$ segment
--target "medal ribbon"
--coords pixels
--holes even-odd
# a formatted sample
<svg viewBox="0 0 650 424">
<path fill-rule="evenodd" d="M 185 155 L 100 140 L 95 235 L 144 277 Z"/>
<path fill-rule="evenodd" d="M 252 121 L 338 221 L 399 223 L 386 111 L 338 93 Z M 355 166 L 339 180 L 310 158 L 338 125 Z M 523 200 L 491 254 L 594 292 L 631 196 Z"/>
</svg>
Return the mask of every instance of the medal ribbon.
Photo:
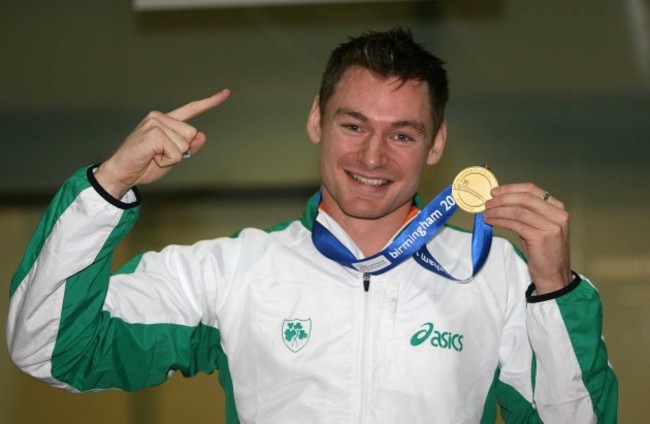
<svg viewBox="0 0 650 424">
<path fill-rule="evenodd" d="M 484 264 L 491 246 L 492 236 L 492 227 L 484 222 L 482 212 L 475 215 L 471 249 L 473 270 L 471 277 L 464 279 L 459 279 L 450 275 L 431 254 L 426 247 L 426 243 L 436 235 L 456 211 L 457 207 L 451 194 L 452 186 L 450 185 L 426 205 L 418 214 L 385 249 L 378 253 L 365 259 L 359 260 L 326 228 L 316 219 L 313 224 L 312 231 L 312 241 L 321 254 L 345 266 L 368 274 L 379 275 L 395 267 L 408 258 L 413 257 L 417 263 L 427 269 L 448 279 L 461 283 L 469 282 L 479 271 Z M 316 201 L 320 205 L 321 195 L 319 191 Z"/>
</svg>

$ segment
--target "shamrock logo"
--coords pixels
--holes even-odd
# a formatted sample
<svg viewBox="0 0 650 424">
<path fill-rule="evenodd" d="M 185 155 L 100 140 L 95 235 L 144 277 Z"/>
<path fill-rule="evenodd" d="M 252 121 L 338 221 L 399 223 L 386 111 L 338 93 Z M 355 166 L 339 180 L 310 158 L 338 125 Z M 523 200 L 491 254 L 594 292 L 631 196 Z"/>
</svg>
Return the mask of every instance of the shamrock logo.
<svg viewBox="0 0 650 424">
<path fill-rule="evenodd" d="M 311 319 L 302 320 L 300 319 L 292 319 L 290 320 L 284 319 L 282 329 L 283 340 L 284 344 L 294 353 L 299 351 L 306 345 L 309 340 L 311 329 Z"/>
</svg>

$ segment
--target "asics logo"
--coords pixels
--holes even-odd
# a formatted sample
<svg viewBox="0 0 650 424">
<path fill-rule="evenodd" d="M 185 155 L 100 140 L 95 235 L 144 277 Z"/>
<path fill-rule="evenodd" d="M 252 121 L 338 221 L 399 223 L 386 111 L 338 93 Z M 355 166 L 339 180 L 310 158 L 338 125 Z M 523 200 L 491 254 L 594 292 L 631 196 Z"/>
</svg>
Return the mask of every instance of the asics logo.
<svg viewBox="0 0 650 424">
<path fill-rule="evenodd" d="M 428 341 L 431 346 L 435 348 L 449 349 L 453 349 L 459 352 L 463 350 L 463 335 L 459 333 L 455 333 L 447 331 L 439 331 L 435 329 L 433 323 L 428 322 L 421 325 L 421 329 L 414 333 L 409 343 L 413 346 L 418 346 Z"/>
</svg>

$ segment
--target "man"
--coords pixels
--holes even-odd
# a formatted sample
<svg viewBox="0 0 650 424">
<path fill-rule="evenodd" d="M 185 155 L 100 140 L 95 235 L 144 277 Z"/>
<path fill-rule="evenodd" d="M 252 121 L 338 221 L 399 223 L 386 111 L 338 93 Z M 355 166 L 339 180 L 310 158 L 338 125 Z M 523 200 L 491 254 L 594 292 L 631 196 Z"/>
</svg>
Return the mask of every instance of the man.
<svg viewBox="0 0 650 424">
<path fill-rule="evenodd" d="M 618 387 L 601 338 L 599 296 L 590 283 L 570 270 L 567 214 L 561 202 L 533 184 L 513 184 L 494 188 L 483 215 L 485 223 L 517 232 L 529 260 L 527 264 L 507 241 L 495 239 L 482 269 L 475 269 L 470 251 L 473 236 L 447 227 L 425 246 L 454 277 L 476 274 L 464 285 L 423 267 L 413 256 L 375 272 L 357 264 L 385 250 L 417 217 L 419 201 L 416 194 L 424 167 L 439 162 L 446 143 L 445 107 L 448 81 L 441 62 L 413 41 L 408 31 L 397 29 L 384 33 L 369 33 L 340 45 L 331 56 L 307 121 L 308 136 L 320 147 L 321 192 L 309 201 L 303 219 L 284 223 L 268 231 L 245 229 L 235 237 L 203 241 L 191 246 L 172 246 L 134 258 L 111 276 L 111 252 L 135 221 L 140 199 L 134 186 L 153 182 L 205 145 L 206 136 L 186 121 L 226 101 L 228 90 L 167 113 L 151 112 L 105 163 L 79 172 L 66 182 L 48 209 L 12 282 L 8 340 L 13 360 L 27 372 L 52 385 L 72 391 L 114 388 L 133 390 L 163 382 L 172 371 L 180 370 L 186 375 L 217 370 L 226 394 L 228 423 L 470 423 L 495 421 L 497 402 L 506 422 L 615 422 Z"/>
</svg>

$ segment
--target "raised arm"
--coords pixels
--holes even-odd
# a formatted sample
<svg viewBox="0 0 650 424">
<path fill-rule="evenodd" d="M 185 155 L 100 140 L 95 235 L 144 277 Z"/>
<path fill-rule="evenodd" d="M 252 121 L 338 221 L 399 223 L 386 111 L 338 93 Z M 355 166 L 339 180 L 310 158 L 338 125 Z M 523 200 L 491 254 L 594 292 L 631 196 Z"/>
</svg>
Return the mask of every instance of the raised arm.
<svg viewBox="0 0 650 424">
<path fill-rule="evenodd" d="M 113 156 L 94 172 L 92 168 L 78 170 L 58 191 L 42 218 L 11 281 L 9 311 L 7 323 L 7 342 L 12 360 L 24 371 L 51 385 L 75 391 L 114 387 L 130 390 L 162 382 L 170 370 L 177 369 L 189 374 L 218 367 L 219 336 L 211 321 L 212 312 L 202 307 L 205 296 L 201 289 L 204 280 L 196 266 L 196 256 L 208 258 L 206 243 L 196 247 L 170 247 L 160 254 L 149 253 L 135 258 L 111 276 L 113 251 L 138 218 L 139 200 L 136 192 L 122 201 L 122 195 L 137 184 L 155 181 L 181 160 L 183 152 L 196 153 L 205 142 L 205 135 L 184 121 L 223 102 L 230 93 L 224 91 L 214 96 L 188 104 L 167 114 L 152 112 L 127 138 Z M 210 347 L 209 355 L 192 351 L 198 345 Z M 198 337 L 206 339 L 200 344 L 191 342 Z"/>
<path fill-rule="evenodd" d="M 512 405 L 502 409 L 508 422 L 522 422 L 522 417 L 535 423 L 538 415 L 545 422 L 562 423 L 591 422 L 616 423 L 618 390 L 616 377 L 608 361 L 606 348 L 602 336 L 602 312 L 599 294 L 591 283 L 571 270 L 569 252 L 569 215 L 561 201 L 552 197 L 544 190 L 532 183 L 505 185 L 492 190 L 493 199 L 487 202 L 484 214 L 486 223 L 513 231 L 520 236 L 525 253 L 532 282 L 526 294 L 526 327 L 529 341 L 534 353 L 535 373 L 531 378 L 534 383 L 534 412 L 525 415 Z"/>
</svg>

